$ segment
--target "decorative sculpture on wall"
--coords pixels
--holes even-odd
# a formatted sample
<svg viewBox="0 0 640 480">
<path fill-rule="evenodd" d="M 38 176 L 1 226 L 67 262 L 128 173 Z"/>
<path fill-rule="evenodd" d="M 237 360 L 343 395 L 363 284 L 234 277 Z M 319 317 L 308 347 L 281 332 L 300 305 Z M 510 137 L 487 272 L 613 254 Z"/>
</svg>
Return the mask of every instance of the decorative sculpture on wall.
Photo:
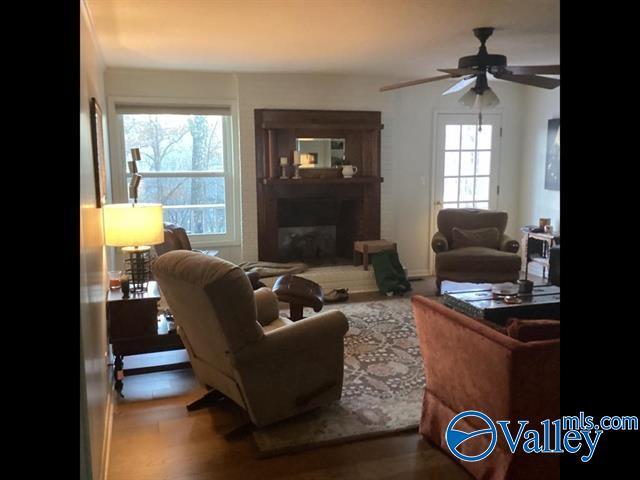
<svg viewBox="0 0 640 480">
<path fill-rule="evenodd" d="M 548 120 L 547 152 L 545 170 L 545 189 L 559 191 L 560 189 L 560 118 Z"/>
</svg>

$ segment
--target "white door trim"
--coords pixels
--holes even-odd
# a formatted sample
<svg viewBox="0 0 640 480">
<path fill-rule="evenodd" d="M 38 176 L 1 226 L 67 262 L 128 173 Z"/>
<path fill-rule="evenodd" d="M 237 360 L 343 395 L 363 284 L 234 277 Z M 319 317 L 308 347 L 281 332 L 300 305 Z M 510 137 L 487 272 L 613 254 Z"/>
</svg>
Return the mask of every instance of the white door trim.
<svg viewBox="0 0 640 480">
<path fill-rule="evenodd" d="M 429 217 L 428 225 L 429 231 L 427 236 L 428 240 L 428 269 L 431 275 L 435 275 L 435 254 L 431 247 L 431 240 L 437 229 L 437 216 L 435 212 L 436 193 L 438 188 L 437 182 L 438 162 L 438 133 L 439 117 L 442 115 L 476 115 L 477 117 L 478 112 L 469 111 L 468 109 L 452 109 L 444 110 L 434 109 L 432 121 L 432 142 L 431 165 L 431 188 L 428 213 Z M 496 187 L 499 187 L 500 181 L 500 173 L 502 142 L 502 133 L 504 114 L 504 109 L 500 108 L 495 108 L 485 114 L 497 114 L 499 117 L 499 123 L 500 133 L 498 137 L 500 144 L 497 150 L 497 155 L 494 156 L 492 150 L 492 164 L 495 157 L 496 179 L 497 183 Z M 496 193 L 495 208 L 500 209 L 500 195 Z"/>
</svg>

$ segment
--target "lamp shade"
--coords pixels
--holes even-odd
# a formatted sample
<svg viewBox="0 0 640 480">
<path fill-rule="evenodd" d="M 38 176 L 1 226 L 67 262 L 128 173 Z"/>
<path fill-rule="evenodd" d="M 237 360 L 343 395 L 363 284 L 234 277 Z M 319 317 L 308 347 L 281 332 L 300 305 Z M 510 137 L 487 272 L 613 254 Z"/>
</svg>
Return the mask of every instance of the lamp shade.
<svg viewBox="0 0 640 480">
<path fill-rule="evenodd" d="M 471 108 L 475 105 L 477 95 L 475 90 L 473 87 L 467 91 L 458 101 L 458 102 L 467 107 Z"/>
<path fill-rule="evenodd" d="M 130 246 L 155 245 L 164 242 L 163 208 L 161 204 L 143 204 L 139 203 L 133 204 L 112 204 L 103 206 L 104 223 L 106 244 L 110 246 L 119 246 L 123 247 Z"/>
<path fill-rule="evenodd" d="M 491 108 L 496 106 L 499 104 L 499 100 L 497 96 L 492 89 L 488 88 L 481 94 L 478 100 L 480 104 L 480 108 Z"/>
</svg>

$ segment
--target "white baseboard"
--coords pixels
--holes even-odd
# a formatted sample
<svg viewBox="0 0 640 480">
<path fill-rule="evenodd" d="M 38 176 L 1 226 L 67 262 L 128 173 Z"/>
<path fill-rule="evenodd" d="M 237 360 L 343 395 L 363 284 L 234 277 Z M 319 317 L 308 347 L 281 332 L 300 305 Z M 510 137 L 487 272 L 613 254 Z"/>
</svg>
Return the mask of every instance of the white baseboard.
<svg viewBox="0 0 640 480">
<path fill-rule="evenodd" d="M 431 276 L 431 274 L 429 270 L 423 269 L 425 270 L 410 270 L 407 275 L 408 279 L 412 280 L 413 279 L 417 279 L 426 277 Z"/>
<path fill-rule="evenodd" d="M 105 433 L 103 441 L 102 458 L 101 473 L 99 477 L 102 480 L 108 480 L 108 471 L 110 456 L 111 438 L 113 422 L 114 398 L 115 391 L 111 388 L 110 388 L 110 392 L 107 396 L 105 427 Z M 110 386 L 112 386 L 110 381 Z"/>
</svg>

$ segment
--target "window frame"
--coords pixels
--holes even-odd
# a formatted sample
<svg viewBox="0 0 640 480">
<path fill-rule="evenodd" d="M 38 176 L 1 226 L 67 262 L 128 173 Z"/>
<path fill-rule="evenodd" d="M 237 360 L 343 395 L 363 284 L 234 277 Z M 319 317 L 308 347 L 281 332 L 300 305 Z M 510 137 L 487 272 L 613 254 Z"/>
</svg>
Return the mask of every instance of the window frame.
<svg viewBox="0 0 640 480">
<path fill-rule="evenodd" d="M 200 176 L 225 178 L 225 203 L 227 232 L 223 234 L 189 234 L 190 242 L 194 248 L 236 246 L 240 245 L 240 198 L 238 130 L 238 106 L 235 100 L 191 99 L 156 97 L 125 97 L 111 96 L 107 98 L 110 144 L 110 159 L 112 203 L 125 203 L 129 201 L 127 181 L 126 154 L 124 150 L 124 131 L 121 118 L 117 111 L 118 107 L 134 106 L 200 108 L 213 110 L 223 108 L 230 110 L 230 115 L 223 128 L 224 172 L 153 172 L 149 175 L 142 174 L 144 178 L 187 176 L 192 177 Z"/>
</svg>

